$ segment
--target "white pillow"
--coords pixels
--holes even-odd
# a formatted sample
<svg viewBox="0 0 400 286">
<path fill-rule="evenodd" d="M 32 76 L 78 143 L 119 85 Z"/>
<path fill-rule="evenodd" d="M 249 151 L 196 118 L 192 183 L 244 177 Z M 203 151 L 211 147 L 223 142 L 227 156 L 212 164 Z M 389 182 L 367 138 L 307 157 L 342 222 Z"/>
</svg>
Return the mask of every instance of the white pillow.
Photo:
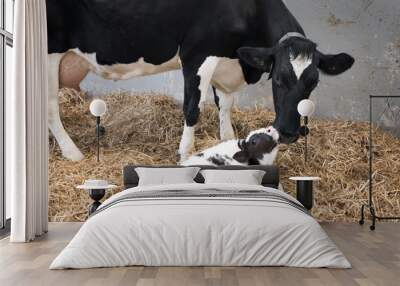
<svg viewBox="0 0 400 286">
<path fill-rule="evenodd" d="M 261 170 L 202 170 L 201 173 L 205 180 L 205 184 L 220 183 L 231 183 L 238 184 L 257 185 L 262 185 L 262 180 L 266 172 Z"/>
<path fill-rule="evenodd" d="M 195 183 L 194 179 L 197 175 L 200 169 L 200 168 L 196 167 L 178 168 L 149 168 L 139 167 L 135 169 L 139 177 L 139 181 L 138 185 L 141 186 L 159 185 L 176 184 Z"/>
</svg>

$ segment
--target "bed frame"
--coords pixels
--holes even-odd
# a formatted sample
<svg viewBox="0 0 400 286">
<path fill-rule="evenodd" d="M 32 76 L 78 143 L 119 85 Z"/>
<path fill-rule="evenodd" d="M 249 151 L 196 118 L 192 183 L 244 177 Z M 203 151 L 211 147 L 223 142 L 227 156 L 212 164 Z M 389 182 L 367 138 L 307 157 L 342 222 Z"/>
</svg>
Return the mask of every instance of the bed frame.
<svg viewBox="0 0 400 286">
<path fill-rule="evenodd" d="M 279 168 L 276 166 L 263 166 L 260 165 L 256 166 L 221 166 L 217 167 L 211 166 L 195 166 L 200 168 L 203 170 L 209 169 L 226 170 L 262 170 L 266 172 L 265 176 L 264 176 L 262 181 L 262 185 L 266 187 L 279 188 Z M 138 174 L 136 173 L 135 169 L 139 167 L 164 168 L 182 168 L 182 166 L 153 166 L 133 165 L 129 165 L 124 167 L 123 172 L 123 177 L 124 189 L 132 188 L 138 186 L 139 180 Z M 198 183 L 204 183 L 204 179 L 200 173 L 196 176 L 195 181 Z"/>
</svg>

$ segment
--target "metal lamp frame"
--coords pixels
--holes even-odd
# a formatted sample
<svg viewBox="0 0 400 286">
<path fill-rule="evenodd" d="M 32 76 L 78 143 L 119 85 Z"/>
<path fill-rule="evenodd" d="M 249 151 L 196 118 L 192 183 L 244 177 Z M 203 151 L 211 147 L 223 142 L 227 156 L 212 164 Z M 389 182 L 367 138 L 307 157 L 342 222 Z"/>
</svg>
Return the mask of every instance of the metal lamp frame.
<svg viewBox="0 0 400 286">
<path fill-rule="evenodd" d="M 396 98 L 400 99 L 400 95 L 370 95 L 369 100 L 369 105 L 370 103 L 369 110 L 369 184 L 368 203 L 361 206 L 361 217 L 359 223 L 362 226 L 365 222 L 365 209 L 369 210 L 372 224 L 370 226 L 370 230 L 375 230 L 376 226 L 376 221 L 383 220 L 400 220 L 400 216 L 387 217 L 383 216 L 377 216 L 376 211 L 373 201 L 373 158 L 374 154 L 373 149 L 374 149 L 373 140 L 373 131 L 372 133 L 373 125 L 373 99 L 383 99 Z"/>
</svg>

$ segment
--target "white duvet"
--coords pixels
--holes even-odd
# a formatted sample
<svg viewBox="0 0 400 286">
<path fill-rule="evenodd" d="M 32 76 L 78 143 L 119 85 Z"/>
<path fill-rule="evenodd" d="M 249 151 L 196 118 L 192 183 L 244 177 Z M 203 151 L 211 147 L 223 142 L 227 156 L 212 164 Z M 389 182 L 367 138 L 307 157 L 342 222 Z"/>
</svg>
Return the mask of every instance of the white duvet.
<svg viewBox="0 0 400 286">
<path fill-rule="evenodd" d="M 278 201 L 255 198 L 238 198 L 232 197 L 221 198 L 207 197 L 157 198 L 117 201 L 135 192 L 181 190 L 205 192 L 209 189 L 233 191 L 264 191 L 275 194 L 297 203 L 293 198 L 278 190 L 260 186 L 221 184 L 187 184 L 179 185 L 140 187 L 129 189 L 114 196 L 102 204 L 103 210 L 89 218 L 69 244 L 51 264 L 50 269 L 108 267 L 141 265 L 148 266 L 280 266 L 350 268 L 350 263 L 313 218 L 292 205 Z"/>
</svg>

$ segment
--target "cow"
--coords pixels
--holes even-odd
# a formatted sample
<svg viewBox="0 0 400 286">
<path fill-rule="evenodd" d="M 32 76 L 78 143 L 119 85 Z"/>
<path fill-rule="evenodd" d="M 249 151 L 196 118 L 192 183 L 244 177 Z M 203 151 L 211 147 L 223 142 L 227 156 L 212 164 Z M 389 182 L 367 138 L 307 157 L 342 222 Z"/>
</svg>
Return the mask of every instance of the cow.
<svg viewBox="0 0 400 286">
<path fill-rule="evenodd" d="M 276 159 L 279 149 L 278 141 L 279 139 L 279 134 L 276 129 L 271 126 L 270 127 L 264 128 L 250 132 L 246 139 L 232 140 L 228 140 L 210 148 L 204 150 L 190 157 L 181 163 L 181 165 L 186 166 L 206 165 L 217 166 L 237 165 L 241 166 L 260 165 L 272 165 Z"/>
<path fill-rule="evenodd" d="M 86 60 L 91 71 L 107 79 L 117 80 L 181 69 L 184 77 L 184 91 L 183 110 L 185 119 L 183 132 L 179 148 L 181 159 L 186 159 L 194 144 L 194 130 L 200 114 L 200 106 L 206 96 L 210 84 L 220 92 L 215 97 L 219 108 L 220 130 L 221 141 L 235 138 L 230 114 L 233 103 L 233 94 L 247 85 L 257 83 L 264 73 L 268 73 L 272 83 L 273 98 L 276 115 L 273 125 L 279 132 L 281 143 L 293 143 L 299 138 L 300 118 L 296 108 L 300 101 L 309 97 L 319 81 L 319 70 L 330 75 L 337 75 L 349 69 L 355 61 L 349 54 L 325 55 L 317 49 L 316 44 L 309 39 L 298 22 L 281 0 L 83 0 L 47 0 L 48 45 L 49 61 L 49 127 L 59 144 L 64 156 L 72 160 L 80 160 L 84 157 L 65 130 L 60 119 L 57 93 L 59 88 L 58 77 L 60 62 L 67 52 L 72 52 Z"/>
</svg>

